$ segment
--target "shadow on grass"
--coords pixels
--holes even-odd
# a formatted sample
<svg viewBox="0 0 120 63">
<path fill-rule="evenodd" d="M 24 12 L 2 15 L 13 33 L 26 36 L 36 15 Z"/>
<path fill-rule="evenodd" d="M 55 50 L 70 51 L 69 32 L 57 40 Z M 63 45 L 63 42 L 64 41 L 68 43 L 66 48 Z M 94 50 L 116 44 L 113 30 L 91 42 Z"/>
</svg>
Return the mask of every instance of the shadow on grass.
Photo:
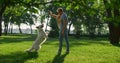
<svg viewBox="0 0 120 63">
<path fill-rule="evenodd" d="M 120 47 L 120 44 L 112 44 L 113 46 Z"/>
<path fill-rule="evenodd" d="M 73 37 L 69 37 L 70 46 L 73 47 L 77 45 L 77 46 L 82 45 L 90 45 L 97 44 L 104 45 L 108 45 L 109 46 L 110 45 L 108 40 L 106 39 L 108 38 L 99 38 L 91 39 L 87 37 L 82 37 L 79 39 L 77 39 Z M 27 34 L 26 35 L 22 34 L 20 35 L 12 35 L 1 37 L 0 38 L 0 44 L 5 43 L 15 43 L 24 42 L 27 41 L 25 42 L 34 41 L 35 40 L 37 36 L 35 34 L 31 35 Z M 59 41 L 59 39 L 57 38 L 49 38 L 46 40 L 48 41 L 43 44 L 50 45 L 58 45 Z M 63 42 L 65 43 L 65 39 Z M 55 42 L 56 42 L 56 43 L 55 44 Z M 58 42 L 58 43 L 57 44 L 57 42 Z"/>
<path fill-rule="evenodd" d="M 16 53 L 12 53 L 7 55 L 0 55 L 0 63 L 23 63 L 28 60 L 32 59 L 36 59 L 38 57 L 38 53 L 36 52 L 29 53 L 25 52 L 14 52 Z"/>
<path fill-rule="evenodd" d="M 103 38 L 102 40 L 102 38 L 100 39 L 96 38 L 98 39 L 94 39 L 82 38 L 79 39 L 69 38 L 70 47 L 73 47 L 84 46 L 97 45 L 110 46 L 111 46 L 108 40 Z M 54 40 L 50 40 L 44 44 L 49 45 L 55 45 L 55 47 L 58 47 L 59 43 L 59 42 L 58 38 L 56 41 L 56 39 Z M 66 47 L 66 44 L 64 39 L 63 43 L 63 47 Z"/>
<path fill-rule="evenodd" d="M 74 46 L 78 45 L 76 46 L 83 45 L 93 45 L 94 44 L 105 45 L 109 46 L 110 44 L 108 40 L 104 38 L 100 38 L 92 39 L 86 38 L 82 38 L 80 39 L 71 39 L 70 41 L 70 45 L 72 46 Z"/>
<path fill-rule="evenodd" d="M 62 55 L 57 54 L 54 58 L 52 62 L 53 63 L 63 63 L 64 61 L 64 57 L 65 59 L 66 55 L 69 55 L 67 53 Z"/>
<path fill-rule="evenodd" d="M 12 35 L 4 36 L 0 37 L 0 44 L 5 43 L 17 43 L 25 41 L 34 41 L 35 40 L 37 36 L 35 34 L 31 35 L 27 35 L 29 34 L 25 35 L 21 34 L 22 35 Z"/>
</svg>

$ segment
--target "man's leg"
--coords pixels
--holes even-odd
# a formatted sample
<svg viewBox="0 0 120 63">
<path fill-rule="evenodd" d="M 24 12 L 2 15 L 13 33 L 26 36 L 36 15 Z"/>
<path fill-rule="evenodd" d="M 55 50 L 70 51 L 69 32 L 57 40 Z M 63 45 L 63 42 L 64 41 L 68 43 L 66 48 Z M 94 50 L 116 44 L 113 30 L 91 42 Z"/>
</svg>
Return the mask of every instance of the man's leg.
<svg viewBox="0 0 120 63">
<path fill-rule="evenodd" d="M 69 53 L 69 46 L 68 35 L 68 31 L 66 29 L 65 33 L 65 37 L 66 45 L 66 53 Z"/>
<path fill-rule="evenodd" d="M 59 35 L 59 45 L 58 54 L 61 54 L 62 49 L 62 45 L 63 37 L 60 32 Z"/>
</svg>

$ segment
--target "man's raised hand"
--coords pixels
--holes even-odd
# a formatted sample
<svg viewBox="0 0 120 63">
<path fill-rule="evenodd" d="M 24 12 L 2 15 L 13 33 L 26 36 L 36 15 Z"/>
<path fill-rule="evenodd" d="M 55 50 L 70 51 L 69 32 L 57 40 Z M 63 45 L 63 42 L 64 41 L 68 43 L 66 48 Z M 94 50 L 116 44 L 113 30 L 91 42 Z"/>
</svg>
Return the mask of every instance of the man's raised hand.
<svg viewBox="0 0 120 63">
<path fill-rule="evenodd" d="M 49 11 L 50 16 L 52 13 L 52 11 Z"/>
</svg>

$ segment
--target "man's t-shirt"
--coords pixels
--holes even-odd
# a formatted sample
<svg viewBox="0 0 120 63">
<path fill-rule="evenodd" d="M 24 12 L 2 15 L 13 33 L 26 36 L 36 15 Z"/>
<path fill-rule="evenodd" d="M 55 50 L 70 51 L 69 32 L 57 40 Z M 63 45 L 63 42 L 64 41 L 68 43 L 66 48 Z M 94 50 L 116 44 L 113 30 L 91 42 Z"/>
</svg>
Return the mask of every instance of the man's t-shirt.
<svg viewBox="0 0 120 63">
<path fill-rule="evenodd" d="M 61 15 L 61 19 L 60 28 L 62 31 L 63 25 L 63 21 L 67 21 L 65 22 L 68 23 L 68 19 L 66 14 L 64 13 Z M 66 23 L 66 25 L 67 25 L 67 24 Z M 66 28 L 67 30 L 67 27 Z"/>
</svg>

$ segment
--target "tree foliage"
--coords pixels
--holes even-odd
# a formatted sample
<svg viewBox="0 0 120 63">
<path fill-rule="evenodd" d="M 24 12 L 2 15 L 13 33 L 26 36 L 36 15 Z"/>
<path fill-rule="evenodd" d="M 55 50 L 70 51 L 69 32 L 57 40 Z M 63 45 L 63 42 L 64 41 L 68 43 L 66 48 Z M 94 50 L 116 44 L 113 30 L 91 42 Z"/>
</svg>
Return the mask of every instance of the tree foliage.
<svg viewBox="0 0 120 63">
<path fill-rule="evenodd" d="M 104 24 L 108 24 L 110 36 L 112 36 L 110 41 L 114 42 L 116 40 L 115 42 L 119 43 L 120 31 L 119 27 L 120 25 L 120 4 L 119 6 L 120 2 L 119 0 L 63 0 L 65 1 L 57 0 L 1 0 L 0 3 L 0 24 L 1 22 L 1 18 L 3 14 L 4 10 L 5 11 L 4 15 L 4 19 L 3 17 L 6 27 L 8 22 L 14 23 L 18 23 L 19 26 L 21 22 L 22 23 L 29 23 L 31 25 L 33 24 L 33 20 L 32 18 L 34 14 L 35 13 L 39 13 L 39 10 L 42 14 L 38 15 L 41 17 L 39 18 L 41 23 L 46 19 L 49 19 L 48 11 L 50 10 L 54 13 L 56 13 L 56 9 L 60 7 L 62 7 L 67 14 L 69 19 L 69 31 L 71 27 L 72 24 L 75 29 L 74 30 L 76 35 L 74 36 L 79 37 L 84 33 L 89 35 L 91 39 L 95 37 L 95 35 L 101 35 L 103 29 L 105 30 Z M 49 23 L 52 28 L 51 33 L 50 31 L 51 36 L 54 35 L 58 34 L 58 30 L 57 25 L 55 20 L 51 18 L 51 21 Z M 112 38 L 116 36 L 117 36 L 118 39 Z M 5 18 L 9 18 L 10 19 L 5 19 Z M 114 30 L 116 31 L 111 31 Z M 20 10 L 21 9 L 23 10 Z M 7 27 L 6 28 L 7 30 Z"/>
</svg>

